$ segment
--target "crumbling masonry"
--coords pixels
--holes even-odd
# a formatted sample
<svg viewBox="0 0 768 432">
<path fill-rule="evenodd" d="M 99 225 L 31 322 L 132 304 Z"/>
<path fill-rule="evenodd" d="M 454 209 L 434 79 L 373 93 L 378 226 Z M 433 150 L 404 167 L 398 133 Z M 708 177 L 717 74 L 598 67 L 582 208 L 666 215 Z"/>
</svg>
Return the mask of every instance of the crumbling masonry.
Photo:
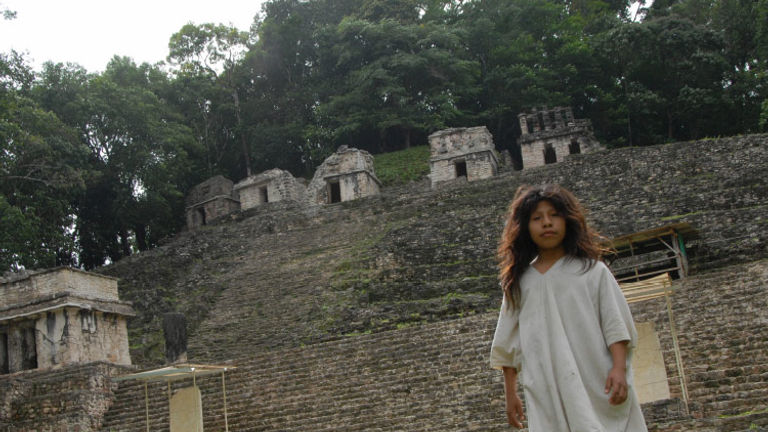
<svg viewBox="0 0 768 432">
<path fill-rule="evenodd" d="M 518 115 L 521 131 L 518 143 L 521 149 L 523 168 L 531 168 L 561 161 L 567 154 L 590 153 L 603 148 L 595 138 L 592 129 L 592 125 L 590 119 L 575 119 L 571 107 L 557 107 L 550 109 L 545 108 L 541 110 L 534 109 L 529 113 L 522 113 Z"/>
</svg>

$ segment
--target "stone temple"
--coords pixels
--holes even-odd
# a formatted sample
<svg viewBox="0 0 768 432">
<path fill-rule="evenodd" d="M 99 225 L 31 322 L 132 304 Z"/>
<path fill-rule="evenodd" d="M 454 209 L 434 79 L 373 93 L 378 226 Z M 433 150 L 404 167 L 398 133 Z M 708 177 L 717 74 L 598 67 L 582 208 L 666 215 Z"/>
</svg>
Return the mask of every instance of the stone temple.
<svg viewBox="0 0 768 432">
<path fill-rule="evenodd" d="M 205 225 L 211 220 L 223 216 L 240 209 L 240 203 L 235 197 L 233 190 L 233 182 L 225 177 L 218 175 L 203 182 L 192 188 L 186 199 L 186 210 L 187 228 L 190 229 Z"/>
<path fill-rule="evenodd" d="M 381 187 L 381 183 L 375 174 L 373 156 L 367 151 L 341 146 L 337 151 L 326 159 L 317 169 L 307 189 L 307 196 L 309 203 L 317 205 L 326 204 L 331 204 L 379 194 Z"/>
<path fill-rule="evenodd" d="M 275 168 L 253 176 L 251 176 L 235 184 L 233 188 L 236 195 L 238 196 L 240 204 L 240 209 L 244 210 L 271 202 L 285 201 L 302 202 L 306 201 L 306 184 L 304 179 L 299 180 L 293 177 L 289 172 Z"/>
<path fill-rule="evenodd" d="M 4 374 L 33 369 L 46 369 L 61 366 L 101 361 L 121 365 L 131 365 L 126 322 L 127 318 L 135 315 L 130 303 L 118 300 L 117 279 L 66 267 L 60 267 L 32 273 L 25 273 L 6 279 L 0 279 L 0 365 L 0 374 Z"/>
<path fill-rule="evenodd" d="M 431 184 L 433 188 L 443 183 L 459 179 L 471 181 L 492 177 L 497 174 L 499 165 L 492 136 L 485 126 L 466 128 L 453 128 L 439 131 L 432 134 L 428 137 L 431 152 L 430 161 L 430 174 Z"/>
<path fill-rule="evenodd" d="M 567 155 L 573 154 L 594 152 L 603 148 L 595 138 L 592 129 L 592 125 L 590 119 L 575 119 L 571 107 L 556 107 L 552 109 L 545 108 L 541 110 L 534 109 L 529 113 L 522 113 L 518 115 L 521 131 L 521 135 L 518 140 L 522 156 L 523 169 L 559 162 Z"/>
</svg>

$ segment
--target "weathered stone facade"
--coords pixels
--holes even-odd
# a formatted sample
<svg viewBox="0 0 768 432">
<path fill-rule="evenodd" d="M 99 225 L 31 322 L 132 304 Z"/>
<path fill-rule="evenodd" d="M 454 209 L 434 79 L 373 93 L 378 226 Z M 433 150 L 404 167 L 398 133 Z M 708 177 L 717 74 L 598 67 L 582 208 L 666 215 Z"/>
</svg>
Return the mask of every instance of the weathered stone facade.
<svg viewBox="0 0 768 432">
<path fill-rule="evenodd" d="M 488 356 L 498 313 L 497 309 L 437 323 L 423 323 L 389 331 L 365 334 L 299 347 L 239 354 L 238 369 L 227 374 L 228 403 L 242 408 L 228 418 L 230 430 L 301 431 L 310 423 L 314 429 L 359 431 L 382 430 L 415 431 L 507 431 L 501 373 L 488 367 Z M 664 298 L 630 305 L 636 321 L 654 321 L 669 374 L 671 397 L 641 405 L 651 431 L 731 432 L 752 430 L 749 425 L 768 427 L 766 372 L 768 367 L 763 361 L 768 355 L 768 330 L 760 323 L 768 312 L 755 310 L 754 317 L 731 313 L 764 305 L 768 272 L 767 260 L 698 275 L 678 285 L 672 300 L 688 375 L 688 388 L 692 398 L 688 412 L 681 398 Z M 105 418 L 105 426 L 127 431 L 144 431 L 143 407 L 135 402 L 143 397 L 143 387 L 138 383 L 119 388 L 115 405 Z M 167 430 L 164 384 L 150 384 L 151 430 Z M 201 384 L 204 407 L 218 403 L 220 383 L 212 379 Z M 223 430 L 223 419 L 214 410 L 204 410 L 206 429 Z M 253 388 L 263 389 L 262 397 L 253 398 Z M 123 414 L 130 409 L 133 416 Z"/>
<path fill-rule="evenodd" d="M 235 197 L 233 190 L 233 182 L 220 175 L 211 178 L 197 185 L 188 193 L 186 201 L 186 210 L 187 228 L 190 229 L 205 225 L 210 221 L 236 211 L 240 209 L 240 203 Z"/>
<path fill-rule="evenodd" d="M 595 138 L 592 129 L 591 121 L 587 119 L 575 119 L 571 107 L 556 107 L 552 109 L 545 108 L 541 110 L 534 109 L 529 113 L 522 113 L 518 115 L 521 131 L 521 135 L 518 140 L 521 149 L 523 168 L 531 168 L 561 161 L 566 155 L 593 152 L 603 148 Z"/>
<path fill-rule="evenodd" d="M 253 176 L 249 177 L 235 184 L 233 189 L 239 200 L 241 210 L 246 210 L 250 208 L 270 202 L 286 201 L 303 202 L 306 200 L 306 185 L 301 182 L 301 180 L 294 178 L 289 172 L 275 168 Z"/>
<path fill-rule="evenodd" d="M 685 243 L 691 258 L 692 276 L 676 285 L 671 300 L 691 401 L 688 411 L 682 401 L 666 304 L 663 297 L 631 304 L 636 322 L 653 322 L 666 368 L 670 398 L 642 405 L 651 431 L 731 432 L 768 429 L 768 232 L 765 215 L 768 198 L 768 134 L 573 155 L 561 163 L 530 171 L 503 172 L 492 179 L 433 191 L 426 182 L 385 190 L 378 196 L 340 206 L 319 206 L 312 213 L 268 205 L 209 229 L 183 233 L 169 243 L 101 270 L 121 278 L 121 293 L 150 306 L 134 323 L 136 334 L 152 337 L 158 305 L 168 296 L 179 300 L 172 307 L 191 316 L 190 360 L 219 363 L 231 359 L 238 369 L 227 375 L 230 430 L 303 431 L 309 426 L 319 430 L 505 431 L 501 374 L 488 368 L 488 353 L 500 301 L 494 256 L 506 206 L 519 185 L 559 182 L 574 192 L 589 210 L 589 221 L 609 238 L 677 222 L 690 222 L 702 237 Z M 143 384 L 123 382 L 101 430 L 144 431 Z M 218 408 L 204 411 L 205 430 L 224 430 L 219 378 L 199 381 L 204 405 Z M 152 430 L 168 429 L 167 387 L 150 383 L 150 421 Z M 17 413 L 39 408 L 39 399 L 30 391 L 27 404 L 18 403 L 5 412 Z M 27 424 L 8 428 L 12 432 L 36 429 Z M 190 291 L 206 301 L 189 301 Z M 6 381 L 0 376 L 0 400 Z"/>
<path fill-rule="evenodd" d="M 93 432 L 102 430 L 101 426 L 105 413 L 112 405 L 118 384 L 109 379 L 132 370 L 128 367 L 99 362 L 82 365 L 67 366 L 51 370 L 31 370 L 15 374 L 0 376 L 0 429 L 4 432 Z M 126 429 L 118 428 L 113 430 L 123 431 Z"/>
<path fill-rule="evenodd" d="M 118 300 L 117 279 L 63 267 L 18 276 L 3 280 L 0 286 L 0 374 L 32 369 L 43 369 L 67 365 L 101 361 L 122 365 L 130 365 L 126 319 L 134 314 L 130 304 Z"/>
<path fill-rule="evenodd" d="M 498 161 L 492 136 L 485 126 L 468 128 L 453 128 L 439 131 L 432 134 L 428 137 L 431 152 L 430 161 L 430 177 L 432 188 L 442 183 L 464 178 L 467 182 L 495 176 L 498 170 Z"/>
<path fill-rule="evenodd" d="M 372 156 L 367 151 L 341 146 L 337 151 L 326 159 L 317 169 L 307 189 L 307 196 L 310 204 L 328 204 L 358 199 L 366 196 L 379 195 L 381 183 L 376 176 Z"/>
</svg>

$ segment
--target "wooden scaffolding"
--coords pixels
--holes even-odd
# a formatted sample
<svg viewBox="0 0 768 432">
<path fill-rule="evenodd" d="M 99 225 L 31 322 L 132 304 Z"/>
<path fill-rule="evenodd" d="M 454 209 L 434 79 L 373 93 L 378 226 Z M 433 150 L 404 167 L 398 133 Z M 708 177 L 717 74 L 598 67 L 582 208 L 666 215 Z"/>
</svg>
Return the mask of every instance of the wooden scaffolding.
<svg viewBox="0 0 768 432">
<path fill-rule="evenodd" d="M 677 370 L 684 404 L 687 412 L 689 400 L 686 383 L 685 370 L 680 351 L 671 300 L 674 287 L 673 280 L 684 280 L 688 273 L 688 258 L 684 240 L 698 239 L 698 232 L 687 223 L 676 223 L 615 238 L 607 244 L 614 251 L 604 257 L 619 283 L 628 303 L 644 301 L 664 296 L 665 300 Z"/>
</svg>

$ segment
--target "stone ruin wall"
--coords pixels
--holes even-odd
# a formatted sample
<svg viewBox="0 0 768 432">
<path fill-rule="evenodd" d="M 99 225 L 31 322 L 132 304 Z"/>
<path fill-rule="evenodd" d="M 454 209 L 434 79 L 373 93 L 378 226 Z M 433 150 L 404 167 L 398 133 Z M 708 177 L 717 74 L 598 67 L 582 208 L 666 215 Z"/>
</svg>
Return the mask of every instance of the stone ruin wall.
<svg viewBox="0 0 768 432">
<path fill-rule="evenodd" d="M 219 218 L 239 209 L 241 204 L 235 199 L 233 192 L 233 182 L 220 175 L 211 178 L 195 186 L 189 193 L 186 199 L 187 211 L 186 209 L 187 226 L 189 229 L 205 225 L 210 221 Z"/>
<path fill-rule="evenodd" d="M 24 274 L 4 280 L 0 278 L 0 306 L 0 310 L 16 305 L 27 303 L 31 300 L 46 298 L 66 291 L 71 295 L 85 298 L 112 301 L 119 301 L 117 283 L 117 279 L 100 275 L 89 274 L 83 271 L 71 268 L 64 268 L 60 267 L 32 273 L 34 277 Z"/>
<path fill-rule="evenodd" d="M 41 336 L 38 339 L 38 346 L 42 347 L 41 351 L 49 354 L 45 356 L 38 356 L 38 369 L 43 369 L 65 365 L 87 363 L 98 361 L 102 361 L 120 365 L 131 365 L 126 316 L 98 311 L 91 311 L 75 308 L 65 308 L 46 313 L 45 319 L 37 319 L 36 324 L 36 333 Z M 61 350 L 61 345 L 66 345 L 67 350 Z"/>
<path fill-rule="evenodd" d="M 397 330 L 361 335 L 303 347 L 264 350 L 239 358 L 236 369 L 227 374 L 228 404 L 243 408 L 230 413 L 229 430 L 300 431 L 305 429 L 364 431 L 368 430 L 441 431 L 496 431 L 505 429 L 502 375 L 488 366 L 488 355 L 498 312 L 491 311 L 440 322 L 405 327 Z M 691 401 L 688 412 L 682 403 L 664 298 L 631 304 L 636 321 L 652 321 L 659 336 L 671 386 L 672 398 L 643 404 L 643 411 L 652 432 L 670 431 L 733 432 L 768 426 L 768 415 L 758 411 L 768 403 L 764 374 L 768 373 L 768 328 L 759 324 L 766 316 L 765 296 L 768 280 L 768 261 L 764 260 L 728 269 L 702 273 L 679 285 L 672 298 L 687 374 Z M 131 383 L 118 389 L 115 408 L 105 417 L 105 426 L 133 432 L 144 431 L 143 407 L 134 402 L 144 394 L 140 383 Z M 218 380 L 202 381 L 205 430 L 223 430 Z M 162 384 L 150 384 L 152 431 L 168 428 Z M 762 307 L 749 321 L 731 311 Z M 710 281 L 717 283 L 718 296 L 711 296 Z M 261 397 L 253 397 L 255 387 L 262 389 Z M 709 319 L 701 319 L 703 310 Z"/>
<path fill-rule="evenodd" d="M 430 179 L 433 187 L 445 182 L 457 180 L 457 173 L 456 162 L 466 162 L 466 181 L 472 181 L 491 177 L 497 174 L 499 165 L 492 136 L 485 126 L 467 128 L 455 128 L 438 131 L 428 137 L 430 145 Z"/>
<path fill-rule="evenodd" d="M 113 399 L 112 391 L 117 387 L 108 379 L 118 367 L 131 365 L 126 317 L 134 315 L 129 303 L 119 300 L 117 279 L 66 267 L 60 267 L 40 271 L 25 273 L 0 280 L 0 370 L 0 429 L 10 431 L 96 431 Z"/>
<path fill-rule="evenodd" d="M 334 182 L 338 182 L 340 190 L 340 202 L 350 201 L 367 196 L 376 195 L 380 192 L 381 185 L 379 181 L 367 171 L 359 171 L 352 173 L 348 173 L 336 176 L 331 176 L 325 177 L 326 184 Z M 323 193 L 319 193 L 318 200 L 314 202 L 319 204 Z M 328 204 L 327 191 L 325 200 L 322 204 Z"/>
<path fill-rule="evenodd" d="M 118 300 L 117 279 L 69 268 L 60 267 L 36 272 L 26 273 L 4 280 L 0 285 L 0 366 L 0 372 L 5 373 L 34 368 L 41 369 L 76 363 L 96 361 L 109 361 L 118 364 L 130 364 L 126 316 L 134 315 L 129 305 Z"/>
<path fill-rule="evenodd" d="M 7 354 L 25 352 L 24 344 L 30 345 L 36 348 L 36 369 L 46 369 L 96 361 L 101 361 L 130 366 L 129 346 L 126 317 L 120 315 L 72 308 L 59 308 L 34 317 L 12 321 L 4 326 L 3 334 L 7 335 L 7 352 L 0 352 L 8 358 L 9 364 L 5 365 L 11 373 L 29 368 L 24 367 L 20 356 Z M 34 341 L 24 341 L 25 329 L 34 330 Z"/>
<path fill-rule="evenodd" d="M 248 178 L 234 185 L 233 189 L 240 202 L 240 210 L 245 210 L 270 202 L 290 201 L 297 202 L 304 202 L 306 199 L 306 185 L 302 184 L 300 180 L 293 177 L 289 172 L 275 168 Z M 262 188 L 266 188 L 266 202 L 264 199 Z"/>
<path fill-rule="evenodd" d="M 310 207 L 332 203 L 332 187 L 337 188 L 335 192 L 338 202 L 348 201 L 379 194 L 382 185 L 375 174 L 372 154 L 362 150 L 341 146 L 336 152 L 327 158 L 316 170 L 312 180 L 307 184 L 306 180 L 294 178 L 289 172 L 275 168 L 245 179 L 233 185 L 231 181 L 221 176 L 216 176 L 194 187 L 187 197 L 187 228 L 191 229 L 201 226 L 225 216 L 250 210 L 267 203 L 284 202 Z"/>
<path fill-rule="evenodd" d="M 133 369 L 98 362 L 85 365 L 74 366 L 52 371 L 25 371 L 24 373 L 0 378 L 0 430 L 10 432 L 94 432 L 102 430 L 102 422 L 105 414 L 113 404 L 115 391 L 118 387 L 117 383 L 111 381 L 111 377 L 129 373 Z"/>
<path fill-rule="evenodd" d="M 533 110 L 529 113 L 522 113 L 518 115 L 521 131 L 521 135 L 518 139 L 522 157 L 523 169 L 545 165 L 545 148 L 550 145 L 554 151 L 557 163 L 563 161 L 565 157 L 573 153 L 571 146 L 572 142 L 578 142 L 579 149 L 578 153 L 591 153 L 604 148 L 594 136 L 591 121 L 587 119 L 575 119 L 571 107 L 556 107 L 552 109 Z"/>
<path fill-rule="evenodd" d="M 366 151 L 341 146 L 336 152 L 327 158 L 317 169 L 307 188 L 307 198 L 312 205 L 329 204 L 330 183 L 338 182 L 340 187 L 341 202 L 379 194 L 381 183 L 375 175 L 373 160 L 373 156 Z"/>
<path fill-rule="evenodd" d="M 768 426 L 768 417 L 758 411 L 766 404 L 766 322 L 768 277 L 764 260 L 768 255 L 768 234 L 764 226 L 768 189 L 765 176 L 767 135 L 752 136 L 626 149 L 576 156 L 562 164 L 505 174 L 487 182 L 444 191 L 426 192 L 418 187 L 387 192 L 382 197 L 348 206 L 323 209 L 312 224 L 335 224 L 339 235 L 344 236 L 344 225 L 362 223 L 384 231 L 384 237 L 374 250 L 396 255 L 383 261 L 394 267 L 387 277 L 400 274 L 404 286 L 420 288 L 414 274 L 480 281 L 497 300 L 498 294 L 490 280 L 476 278 L 486 270 L 493 271 L 488 244 L 497 237 L 500 213 L 519 183 L 559 182 L 574 191 L 591 211 L 590 218 L 606 236 L 620 235 L 676 221 L 689 221 L 703 232 L 691 264 L 702 275 L 673 297 L 678 329 L 691 382 L 694 418 L 684 417 L 678 405 L 653 405 L 652 430 L 738 431 Z M 480 331 L 465 328 L 473 318 L 458 319 L 297 348 L 278 349 L 254 344 L 247 351 L 221 344 L 221 355 L 238 356 L 243 367 L 230 378 L 234 404 L 250 407 L 230 418 L 233 424 L 265 430 L 303 430 L 307 424 L 355 429 L 353 425 L 379 421 L 405 429 L 430 423 L 434 430 L 499 430 L 503 404 L 499 376 L 487 370 L 486 342 L 490 340 L 495 313 L 477 317 Z M 274 235 L 288 235 L 300 226 L 301 236 L 309 236 L 303 213 L 268 217 L 269 221 L 242 220 L 236 224 L 222 225 L 214 232 L 179 237 L 171 249 L 150 251 L 125 263 L 134 274 L 156 261 L 161 269 L 162 254 L 200 256 L 203 263 L 188 268 L 191 283 L 214 268 L 205 267 L 205 256 L 238 256 L 236 251 L 272 244 Z M 673 397 L 678 396 L 663 303 L 646 302 L 632 308 L 637 319 L 657 322 Z M 106 419 L 123 424 L 125 418 L 136 419 L 137 424 L 121 430 L 143 430 L 143 409 L 133 402 L 142 390 L 127 387 Z M 281 327 L 280 322 L 237 323 L 264 332 Z M 395 224 L 402 229 L 386 229 L 397 212 L 412 214 L 415 220 Z M 392 297 L 385 284 L 372 280 L 366 285 L 372 292 Z M 273 388 L 266 399 L 250 397 L 254 388 Z M 290 248 L 294 256 L 317 246 L 296 244 Z M 449 338 L 446 344 L 434 340 L 435 333 Z M 204 404 L 215 403 L 216 395 L 212 390 Z M 464 207 L 476 215 L 471 218 L 461 216 Z M 460 336 L 480 345 L 471 349 Z M 206 340 L 214 334 L 198 334 L 197 338 Z M 456 365 L 448 377 L 445 365 Z M 324 384 L 307 391 L 308 383 Z M 372 399 L 377 410 L 365 408 Z M 405 350 L 411 340 L 417 349 Z M 371 374 L 349 373 L 369 369 Z M 247 241 L 241 239 L 245 229 L 249 234 Z M 747 266 L 726 267 L 746 261 Z M 250 310 L 253 303 L 239 301 Z M 153 419 L 163 419 L 162 409 Z M 118 271 L 120 262 L 107 271 Z M 350 386 L 350 376 L 359 380 Z M 277 339 L 269 347 L 281 346 Z M 757 409 L 757 413 L 735 415 Z M 344 224 L 337 222 L 345 212 Z M 440 416 L 425 418 L 435 411 Z"/>
</svg>

